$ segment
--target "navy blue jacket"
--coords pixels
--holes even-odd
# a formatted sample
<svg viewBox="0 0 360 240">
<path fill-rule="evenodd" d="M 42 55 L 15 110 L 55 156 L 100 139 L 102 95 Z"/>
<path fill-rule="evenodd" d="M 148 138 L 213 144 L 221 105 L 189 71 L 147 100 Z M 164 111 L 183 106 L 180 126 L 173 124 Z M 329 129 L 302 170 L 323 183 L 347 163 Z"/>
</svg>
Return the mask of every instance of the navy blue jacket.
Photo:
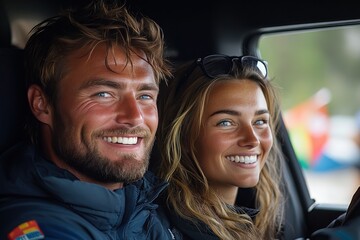
<svg viewBox="0 0 360 240">
<path fill-rule="evenodd" d="M 37 222 L 46 239 L 86 240 L 93 239 L 99 240 L 104 239 L 158 239 L 177 239 L 169 229 L 169 223 L 154 201 L 167 185 L 159 180 L 149 172 L 145 174 L 144 178 L 132 184 L 127 185 L 123 188 L 113 191 L 95 184 L 80 181 L 68 171 L 59 168 L 45 159 L 32 146 L 21 144 L 0 155 L 0 239 L 7 239 L 7 234 L 22 223 L 32 220 Z"/>
<path fill-rule="evenodd" d="M 189 220 L 180 217 L 180 216 L 176 214 L 174 210 L 172 210 L 168 209 L 168 216 L 169 216 L 172 223 L 175 227 L 177 229 L 173 229 L 173 233 L 181 236 L 183 240 L 220 240 L 220 238 L 216 236 L 206 224 L 198 220 L 197 224 L 196 224 Z M 243 207 L 239 207 L 238 209 L 242 211 L 240 212 L 247 213 L 250 217 L 254 218 L 255 216 L 258 212 L 258 210 L 254 209 L 250 209 Z"/>
<path fill-rule="evenodd" d="M 170 207 L 164 207 L 165 211 L 169 218 L 172 226 L 173 226 L 172 231 L 176 236 L 180 236 L 184 240 L 220 240 L 205 223 L 199 220 L 197 223 L 181 217 Z M 245 213 L 248 215 L 254 220 L 259 211 L 259 210 L 255 208 L 255 190 L 252 188 L 241 188 L 238 192 L 235 209 L 233 209 L 241 213 Z M 158 200 L 163 206 L 167 206 L 165 202 L 165 196 L 163 193 Z"/>
</svg>

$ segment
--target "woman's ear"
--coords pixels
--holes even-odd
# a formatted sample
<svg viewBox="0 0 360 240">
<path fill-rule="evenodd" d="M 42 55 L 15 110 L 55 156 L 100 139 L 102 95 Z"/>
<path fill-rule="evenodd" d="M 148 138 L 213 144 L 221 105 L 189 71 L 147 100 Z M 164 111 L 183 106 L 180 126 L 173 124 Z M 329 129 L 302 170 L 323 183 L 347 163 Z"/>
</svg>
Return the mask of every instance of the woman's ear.
<svg viewBox="0 0 360 240">
<path fill-rule="evenodd" d="M 52 119 L 50 105 L 42 89 L 37 85 L 33 84 L 28 89 L 27 95 L 30 108 L 34 116 L 41 122 L 48 125 L 52 125 Z"/>
</svg>

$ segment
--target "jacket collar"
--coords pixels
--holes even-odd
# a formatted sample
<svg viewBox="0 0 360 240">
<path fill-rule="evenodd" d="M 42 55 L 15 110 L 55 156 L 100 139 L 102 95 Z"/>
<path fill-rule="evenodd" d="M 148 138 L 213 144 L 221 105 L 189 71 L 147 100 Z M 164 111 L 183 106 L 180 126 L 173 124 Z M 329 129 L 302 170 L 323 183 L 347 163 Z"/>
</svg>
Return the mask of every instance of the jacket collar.
<svg viewBox="0 0 360 240">
<path fill-rule="evenodd" d="M 143 208 L 153 209 L 158 206 L 153 202 L 161 192 L 165 189 L 168 184 L 155 177 L 151 172 L 147 172 L 141 180 L 127 185 L 120 189 L 113 191 L 99 185 L 80 181 L 76 177 L 66 170 L 59 168 L 51 162 L 45 159 L 32 146 L 25 144 L 20 144 L 4 155 L 0 157 L 2 160 L 1 164 L 6 164 L 6 169 L 13 173 L 7 173 L 0 176 L 1 183 L 3 184 L 0 194 L 18 196 L 34 197 L 39 198 L 50 199 L 51 201 L 58 200 L 57 205 L 64 205 L 65 208 L 70 208 L 101 229 L 108 230 L 107 228 L 115 227 L 128 219 L 133 219 Z"/>
</svg>

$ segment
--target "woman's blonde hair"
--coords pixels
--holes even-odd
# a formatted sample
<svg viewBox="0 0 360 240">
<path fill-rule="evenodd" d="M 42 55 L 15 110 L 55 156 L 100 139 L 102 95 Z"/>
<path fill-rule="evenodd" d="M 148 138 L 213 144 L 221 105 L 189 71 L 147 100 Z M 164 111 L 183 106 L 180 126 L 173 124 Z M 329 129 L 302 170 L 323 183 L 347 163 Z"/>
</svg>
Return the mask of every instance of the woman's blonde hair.
<svg viewBox="0 0 360 240">
<path fill-rule="evenodd" d="M 159 176 L 169 181 L 167 204 L 181 217 L 193 221 L 195 225 L 199 220 L 204 223 L 221 239 L 274 239 L 281 225 L 282 217 L 282 194 L 280 189 L 282 156 L 276 139 L 279 111 L 278 100 L 274 87 L 270 84 L 269 80 L 262 77 L 257 72 L 247 69 L 236 69 L 232 74 L 211 79 L 205 76 L 199 67 L 190 66 L 186 64 L 175 73 L 176 78 L 170 81 L 170 87 L 160 93 L 166 94 L 159 99 L 160 125 L 158 135 L 162 160 L 159 170 Z M 238 213 L 222 201 L 220 197 L 210 188 L 207 180 L 199 165 L 196 153 L 196 142 L 199 136 L 205 107 L 209 92 L 216 82 L 229 80 L 236 79 L 240 81 L 246 79 L 256 82 L 261 88 L 265 96 L 271 117 L 271 126 L 274 142 L 268 158 L 261 172 L 259 181 L 256 187 L 256 200 L 255 205 L 259 211 L 254 222 L 247 214 Z"/>
</svg>

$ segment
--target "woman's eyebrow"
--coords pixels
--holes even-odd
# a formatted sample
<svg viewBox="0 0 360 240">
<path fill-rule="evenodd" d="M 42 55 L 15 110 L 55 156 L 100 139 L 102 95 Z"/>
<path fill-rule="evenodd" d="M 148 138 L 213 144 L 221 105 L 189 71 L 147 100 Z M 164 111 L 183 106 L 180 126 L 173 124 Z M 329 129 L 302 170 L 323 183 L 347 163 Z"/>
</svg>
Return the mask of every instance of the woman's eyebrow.
<svg viewBox="0 0 360 240">
<path fill-rule="evenodd" d="M 240 112 L 228 109 L 221 109 L 223 110 L 216 111 L 209 116 L 213 116 L 219 114 L 225 114 L 237 116 L 241 115 L 241 113 Z"/>
<path fill-rule="evenodd" d="M 218 111 L 217 111 L 211 114 L 210 116 L 213 116 L 219 114 L 227 114 L 235 116 L 240 116 L 241 114 L 241 112 L 236 111 L 228 109 L 223 109 Z M 269 112 L 269 110 L 267 109 L 260 109 L 262 110 L 258 110 L 255 112 L 255 116 L 256 115 L 268 114 Z"/>
<path fill-rule="evenodd" d="M 259 110 L 255 112 L 255 115 L 269 114 L 269 110 L 267 109 L 261 109 L 263 110 Z"/>
</svg>

